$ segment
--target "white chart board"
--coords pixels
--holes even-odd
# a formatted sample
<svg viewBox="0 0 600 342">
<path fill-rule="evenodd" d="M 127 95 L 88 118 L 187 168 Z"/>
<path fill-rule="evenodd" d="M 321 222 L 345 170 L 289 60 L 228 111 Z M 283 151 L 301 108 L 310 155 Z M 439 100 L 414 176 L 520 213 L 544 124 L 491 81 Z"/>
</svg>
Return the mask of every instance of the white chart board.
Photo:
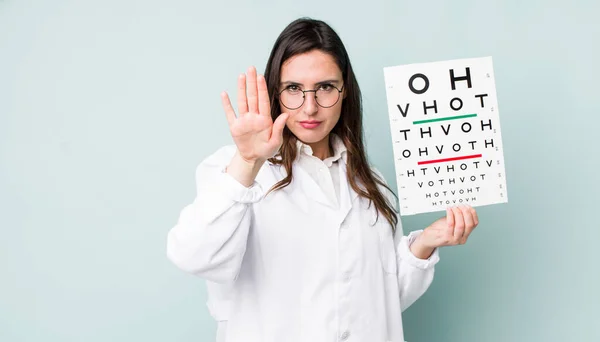
<svg viewBox="0 0 600 342">
<path fill-rule="evenodd" d="M 508 202 L 499 113 L 492 57 L 483 57 L 385 67 L 384 74 L 400 207 L 400 214 L 404 216 L 444 210 L 448 207 L 464 203 L 474 207 Z"/>
</svg>

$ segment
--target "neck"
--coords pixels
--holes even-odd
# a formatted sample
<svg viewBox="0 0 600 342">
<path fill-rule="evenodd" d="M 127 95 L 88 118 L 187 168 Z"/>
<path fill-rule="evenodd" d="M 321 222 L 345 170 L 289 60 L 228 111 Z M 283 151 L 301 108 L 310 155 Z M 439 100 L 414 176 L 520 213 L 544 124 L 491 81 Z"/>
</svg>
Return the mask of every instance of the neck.
<svg viewBox="0 0 600 342">
<path fill-rule="evenodd" d="M 329 135 L 320 141 L 315 143 L 308 144 L 311 148 L 313 152 L 313 156 L 314 156 L 322 160 L 323 160 L 333 155 L 332 147 L 330 143 Z"/>
</svg>

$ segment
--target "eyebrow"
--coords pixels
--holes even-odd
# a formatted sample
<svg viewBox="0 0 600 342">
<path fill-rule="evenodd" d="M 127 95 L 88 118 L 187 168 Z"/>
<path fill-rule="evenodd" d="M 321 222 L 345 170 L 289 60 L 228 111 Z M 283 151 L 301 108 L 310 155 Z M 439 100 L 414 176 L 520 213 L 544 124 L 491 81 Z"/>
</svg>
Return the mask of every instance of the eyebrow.
<svg viewBox="0 0 600 342">
<path fill-rule="evenodd" d="M 336 83 L 336 84 L 341 82 L 341 80 L 337 79 L 328 79 L 330 80 L 326 80 L 315 83 L 315 85 L 319 85 L 332 83 Z M 290 85 L 294 85 L 303 86 L 303 84 L 298 82 L 290 81 L 280 82 L 280 86 Z"/>
</svg>

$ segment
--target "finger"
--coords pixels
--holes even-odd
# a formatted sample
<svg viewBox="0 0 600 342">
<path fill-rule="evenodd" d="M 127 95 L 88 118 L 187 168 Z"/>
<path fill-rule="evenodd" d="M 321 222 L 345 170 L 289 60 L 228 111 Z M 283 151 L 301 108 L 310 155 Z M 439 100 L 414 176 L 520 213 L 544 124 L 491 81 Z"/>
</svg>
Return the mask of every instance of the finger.
<svg viewBox="0 0 600 342">
<path fill-rule="evenodd" d="M 446 218 L 447 227 L 444 230 L 444 237 L 447 241 L 447 243 L 450 243 L 453 238 L 453 233 L 455 222 L 456 219 L 453 211 L 451 207 L 448 207 L 446 210 L 447 213 Z"/>
<path fill-rule="evenodd" d="M 453 229 L 455 222 L 454 212 L 453 211 L 451 207 L 448 207 L 446 210 L 446 218 L 447 228 L 452 229 Z"/>
<path fill-rule="evenodd" d="M 251 113 L 258 113 L 258 105 L 257 82 L 257 77 L 256 70 L 253 66 L 248 69 L 247 81 L 248 80 L 247 84 L 248 110 Z"/>
<path fill-rule="evenodd" d="M 236 115 L 231 103 L 228 95 L 225 91 L 221 93 L 222 105 L 224 109 L 228 123 L 231 126 L 235 120 L 236 119 Z"/>
<path fill-rule="evenodd" d="M 473 209 L 470 205 L 469 210 L 473 219 L 474 226 L 473 227 L 469 233 L 470 234 L 478 226 L 479 222 L 478 216 L 476 211 L 474 207 Z M 468 235 L 467 237 L 463 237 L 463 244 L 466 243 Z"/>
<path fill-rule="evenodd" d="M 257 86 L 258 90 L 258 105 L 259 113 L 262 115 L 271 116 L 270 109 L 270 103 L 268 91 L 265 79 L 263 75 L 258 75 L 258 82 Z"/>
<path fill-rule="evenodd" d="M 464 243 L 472 231 L 475 225 L 474 224 L 473 217 L 470 208 L 472 207 L 468 206 L 461 206 L 461 208 L 460 208 L 462 212 L 465 224 L 465 230 L 463 234 L 463 236 L 460 241 L 461 244 Z"/>
<path fill-rule="evenodd" d="M 289 114 L 285 113 L 281 113 L 276 119 L 273 125 L 271 137 L 271 139 L 274 143 L 281 144 L 283 137 L 282 137 L 286 122 L 289 116 Z"/>
<path fill-rule="evenodd" d="M 475 226 L 477 226 L 479 222 L 478 216 L 476 211 L 475 208 L 471 207 L 471 211 L 473 218 L 473 219 Z"/>
<path fill-rule="evenodd" d="M 458 243 L 463 236 L 465 227 L 464 218 L 461 209 L 457 207 L 453 207 L 452 209 L 454 213 L 455 217 L 455 222 L 453 235 L 454 239 L 454 242 Z"/>
<path fill-rule="evenodd" d="M 238 88 L 237 99 L 238 111 L 240 115 L 246 114 L 248 111 L 248 107 L 246 93 L 246 78 L 245 74 L 241 74 L 238 78 Z"/>
</svg>

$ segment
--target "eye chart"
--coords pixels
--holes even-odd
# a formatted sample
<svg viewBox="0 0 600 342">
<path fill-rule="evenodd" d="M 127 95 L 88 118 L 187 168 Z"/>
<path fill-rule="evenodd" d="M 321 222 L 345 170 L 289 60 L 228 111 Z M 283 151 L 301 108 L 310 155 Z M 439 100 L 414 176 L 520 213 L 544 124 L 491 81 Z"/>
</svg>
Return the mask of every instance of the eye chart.
<svg viewBox="0 0 600 342">
<path fill-rule="evenodd" d="M 384 73 L 400 207 L 401 216 L 438 211 L 445 211 L 447 207 L 460 204 L 468 204 L 474 207 L 508 202 L 503 151 L 492 58 L 484 57 L 386 67 Z"/>
</svg>

